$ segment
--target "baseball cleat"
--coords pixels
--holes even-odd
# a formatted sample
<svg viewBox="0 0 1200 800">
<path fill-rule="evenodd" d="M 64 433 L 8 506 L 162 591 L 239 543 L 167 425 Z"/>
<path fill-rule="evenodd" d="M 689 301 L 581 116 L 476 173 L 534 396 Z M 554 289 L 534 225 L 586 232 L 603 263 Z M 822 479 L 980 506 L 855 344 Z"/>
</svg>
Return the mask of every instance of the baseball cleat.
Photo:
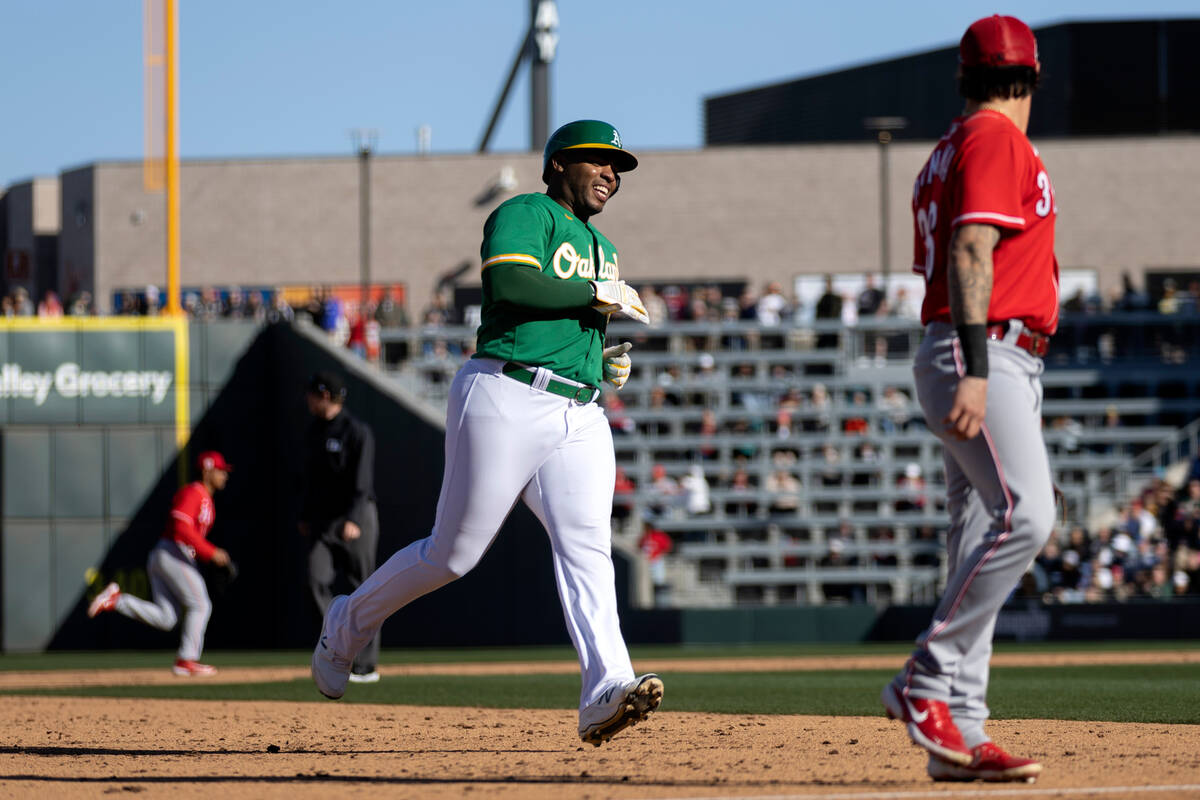
<svg viewBox="0 0 1200 800">
<path fill-rule="evenodd" d="M 349 682 L 357 684 L 370 684 L 379 682 L 381 678 L 380 674 L 376 669 L 369 672 L 363 673 L 356 673 L 352 672 L 348 677 Z"/>
<path fill-rule="evenodd" d="M 352 662 L 336 655 L 328 643 L 328 622 L 335 605 L 346 602 L 346 595 L 333 598 L 327 613 L 320 638 L 314 650 L 311 663 L 311 675 L 320 693 L 329 699 L 336 700 L 342 697 L 351 672 Z"/>
<path fill-rule="evenodd" d="M 187 677 L 201 677 L 214 675 L 217 673 L 217 669 L 211 665 L 203 664 L 191 660 L 181 659 L 177 659 L 174 663 L 172 670 L 175 675 Z"/>
<path fill-rule="evenodd" d="M 889 719 L 898 719 L 907 724 L 907 732 L 912 741 L 943 761 L 964 766 L 971 764 L 975 756 L 966 746 L 945 702 L 921 698 L 912 698 L 889 682 L 884 688 L 880 697 Z"/>
<path fill-rule="evenodd" d="M 114 582 L 110 582 L 92 601 L 88 607 L 87 614 L 89 618 L 94 618 L 103 612 L 111 611 L 115 609 L 117 601 L 121 594 L 118 585 Z"/>
<path fill-rule="evenodd" d="M 931 755 L 927 768 L 928 775 L 935 781 L 968 781 L 979 780 L 997 782 L 1035 782 L 1043 769 L 1042 765 L 1035 760 L 1016 757 L 1009 754 L 990 741 L 972 748 L 973 758 L 971 763 L 964 766 L 944 761 Z"/>
<path fill-rule="evenodd" d="M 648 718 L 649 714 L 658 709 L 662 701 L 664 690 L 663 681 L 655 674 L 651 673 L 638 677 L 627 683 L 612 684 L 597 700 L 582 711 L 580 715 L 579 736 L 583 742 L 599 746 L 624 729 Z"/>
</svg>

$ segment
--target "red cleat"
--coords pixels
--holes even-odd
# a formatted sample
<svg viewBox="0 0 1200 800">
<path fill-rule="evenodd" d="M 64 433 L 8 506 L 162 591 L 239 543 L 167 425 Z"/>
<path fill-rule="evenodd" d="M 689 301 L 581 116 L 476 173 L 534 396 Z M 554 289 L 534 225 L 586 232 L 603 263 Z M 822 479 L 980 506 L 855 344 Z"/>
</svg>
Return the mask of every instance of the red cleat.
<svg viewBox="0 0 1200 800">
<path fill-rule="evenodd" d="M 881 699 L 889 718 L 898 719 L 907 724 L 907 731 L 912 741 L 943 761 L 954 764 L 970 765 L 975 757 L 972 751 L 966 746 L 945 702 L 919 698 L 911 698 L 890 683 L 882 691 Z"/>
<path fill-rule="evenodd" d="M 974 756 L 970 764 L 963 766 L 946 762 L 936 757 L 931 757 L 927 769 L 928 775 L 936 781 L 967 781 L 978 780 L 999 782 L 1012 781 L 1035 782 L 1042 769 L 1042 765 L 1035 760 L 1015 757 L 1006 752 L 992 742 L 986 742 L 972 749 Z"/>
<path fill-rule="evenodd" d="M 177 659 L 174 664 L 173 671 L 175 675 L 182 676 L 197 677 L 215 675 L 217 671 L 215 667 L 189 660 L 181 659 Z"/>
<path fill-rule="evenodd" d="M 87 614 L 89 618 L 93 618 L 103 612 L 111 611 L 115 609 L 117 601 L 121 594 L 118 585 L 114 582 L 107 585 L 92 601 L 88 607 Z"/>
</svg>

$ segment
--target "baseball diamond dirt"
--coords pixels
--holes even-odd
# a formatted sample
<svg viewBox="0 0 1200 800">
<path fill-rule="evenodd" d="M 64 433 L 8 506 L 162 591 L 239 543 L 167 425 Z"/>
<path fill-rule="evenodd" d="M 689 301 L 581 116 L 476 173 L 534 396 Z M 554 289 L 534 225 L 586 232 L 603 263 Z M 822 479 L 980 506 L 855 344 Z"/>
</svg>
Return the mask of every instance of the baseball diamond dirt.
<svg viewBox="0 0 1200 800">
<path fill-rule="evenodd" d="M 933 784 L 925 774 L 925 759 L 896 724 L 878 717 L 827 717 L 788 715 L 736 715 L 670 711 L 670 684 L 664 710 L 600 748 L 584 747 L 575 735 L 576 710 L 519 710 L 355 704 L 211 701 L 15 695 L 0 705 L 0 797 L 88 797 L 132 793 L 148 797 L 307 798 L 395 796 L 429 798 L 489 797 L 546 799 L 609 798 L 837 797 L 864 800 L 934 797 L 1127 797 L 1200 798 L 1200 726 L 1047 720 L 1003 720 L 988 725 L 997 740 L 1047 764 L 1037 784 Z M 654 663 L 662 672 L 741 670 L 752 693 L 755 671 L 787 669 L 879 668 L 876 658 L 708 659 Z M 0 672 L 0 690 L 165 682 L 161 669 L 116 672 Z M 1042 653 L 997 655 L 1007 666 L 1076 663 L 1199 663 L 1200 652 Z M 408 665 L 388 668 L 384 675 L 552 672 L 576 668 L 573 663 Z M 270 667 L 223 670 L 212 682 L 278 681 L 299 677 L 300 669 Z"/>
</svg>

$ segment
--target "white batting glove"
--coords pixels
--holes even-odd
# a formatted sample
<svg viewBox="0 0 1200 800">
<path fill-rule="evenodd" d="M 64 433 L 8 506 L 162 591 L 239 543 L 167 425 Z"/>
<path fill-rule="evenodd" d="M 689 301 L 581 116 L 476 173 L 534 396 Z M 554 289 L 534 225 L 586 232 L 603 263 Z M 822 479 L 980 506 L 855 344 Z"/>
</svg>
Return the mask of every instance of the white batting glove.
<svg viewBox="0 0 1200 800">
<path fill-rule="evenodd" d="M 618 314 L 640 322 L 644 324 L 649 324 L 649 318 L 642 301 L 636 290 L 624 281 L 589 281 L 594 289 L 595 297 L 592 307 L 604 314 Z"/>
<path fill-rule="evenodd" d="M 603 363 L 604 379 L 619 391 L 627 381 L 631 371 L 631 358 L 627 353 L 632 347 L 631 342 L 624 342 L 618 345 L 603 349 Z"/>
</svg>

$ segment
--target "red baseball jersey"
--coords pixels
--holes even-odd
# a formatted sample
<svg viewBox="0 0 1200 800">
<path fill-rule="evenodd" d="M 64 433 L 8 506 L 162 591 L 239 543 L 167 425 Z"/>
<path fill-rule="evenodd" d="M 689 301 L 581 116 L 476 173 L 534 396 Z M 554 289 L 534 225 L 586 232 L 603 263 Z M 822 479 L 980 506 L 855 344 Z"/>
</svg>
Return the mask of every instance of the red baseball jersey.
<svg viewBox="0 0 1200 800">
<path fill-rule="evenodd" d="M 956 119 L 938 143 L 915 181 L 913 199 L 915 234 L 914 271 L 926 278 L 926 292 L 922 308 L 922 322 L 952 321 L 949 307 L 947 262 L 953 231 L 962 224 L 987 224 L 999 228 L 1002 236 L 993 252 L 993 286 L 988 315 L 989 323 L 1018 319 L 1034 331 L 1052 335 L 1057 328 L 1059 303 L 1059 273 L 1054 251 L 1054 224 L 1058 210 L 1050 178 L 1035 148 L 1011 120 L 999 112 L 984 110 Z"/>
<path fill-rule="evenodd" d="M 212 497 L 201 482 L 197 481 L 189 484 L 180 489 L 174 497 L 169 519 L 163 537 L 175 541 L 189 556 L 208 562 L 217 548 L 206 538 L 215 518 L 215 512 Z"/>
</svg>

